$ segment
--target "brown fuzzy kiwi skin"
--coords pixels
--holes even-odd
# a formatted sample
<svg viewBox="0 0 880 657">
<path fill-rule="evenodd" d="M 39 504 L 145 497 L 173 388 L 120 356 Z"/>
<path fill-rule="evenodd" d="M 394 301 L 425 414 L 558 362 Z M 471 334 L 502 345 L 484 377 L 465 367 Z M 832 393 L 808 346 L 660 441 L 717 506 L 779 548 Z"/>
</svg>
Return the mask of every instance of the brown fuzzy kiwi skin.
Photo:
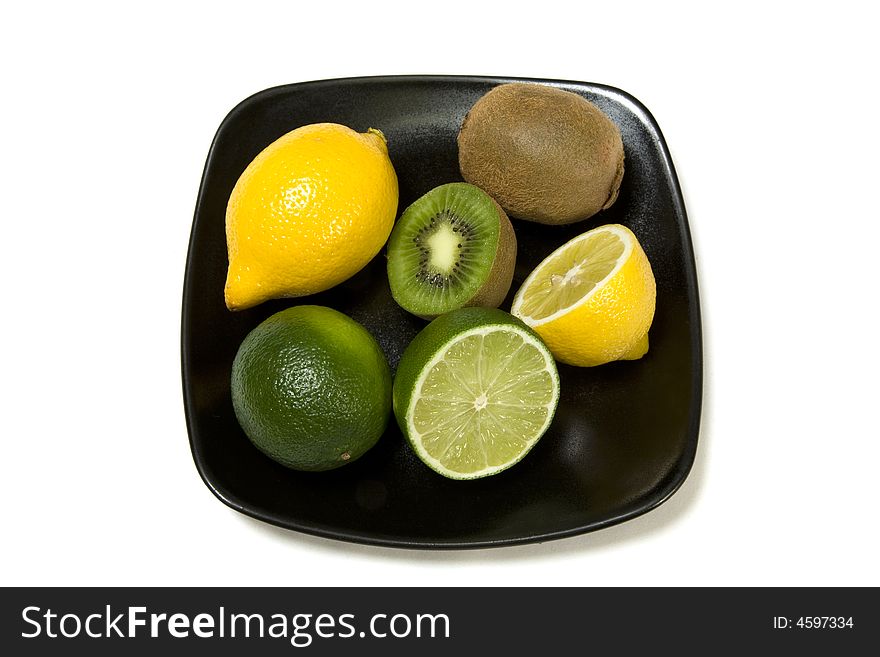
<svg viewBox="0 0 880 657">
<path fill-rule="evenodd" d="M 514 273 L 517 250 L 517 241 L 513 227 L 503 208 L 492 198 L 499 217 L 499 231 L 498 242 L 493 263 L 486 281 L 462 307 L 476 307 L 497 308 L 504 301 L 511 287 Z M 440 315 L 416 315 L 430 321 Z"/>
<path fill-rule="evenodd" d="M 534 83 L 509 83 L 496 86 L 481 98 L 466 115 L 458 135 L 459 165 L 464 180 L 482 189 L 498 202 L 510 216 L 543 224 L 562 225 L 584 220 L 611 206 L 617 197 L 624 170 L 624 149 L 619 129 L 600 109 L 579 95 L 553 87 Z"/>
</svg>

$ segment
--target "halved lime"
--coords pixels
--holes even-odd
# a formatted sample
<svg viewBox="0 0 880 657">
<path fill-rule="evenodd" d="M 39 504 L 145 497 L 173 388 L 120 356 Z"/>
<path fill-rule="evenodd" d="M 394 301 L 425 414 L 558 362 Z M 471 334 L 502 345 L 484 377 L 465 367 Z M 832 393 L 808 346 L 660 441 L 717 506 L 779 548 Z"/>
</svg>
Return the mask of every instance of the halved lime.
<svg viewBox="0 0 880 657">
<path fill-rule="evenodd" d="M 498 309 L 466 308 L 447 313 L 435 320 L 416 336 L 402 356 L 393 386 L 394 413 L 401 428 L 418 457 L 433 470 L 451 479 L 472 479 L 495 474 L 515 464 L 527 454 L 550 426 L 559 398 L 559 378 L 552 355 L 538 336 L 521 321 Z"/>
</svg>

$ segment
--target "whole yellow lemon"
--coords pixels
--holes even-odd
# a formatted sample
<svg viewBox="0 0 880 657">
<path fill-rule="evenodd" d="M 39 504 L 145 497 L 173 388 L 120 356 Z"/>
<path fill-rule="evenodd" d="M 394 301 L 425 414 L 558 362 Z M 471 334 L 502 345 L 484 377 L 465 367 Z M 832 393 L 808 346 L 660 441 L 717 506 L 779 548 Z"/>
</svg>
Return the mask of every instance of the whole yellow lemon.
<svg viewBox="0 0 880 657">
<path fill-rule="evenodd" d="M 229 198 L 226 214 L 226 232 L 229 266 L 225 289 L 225 301 L 229 310 L 241 310 L 274 298 L 304 296 L 327 290 L 357 273 L 377 254 L 387 240 L 393 226 L 398 204 L 398 183 L 383 134 L 375 129 L 360 133 L 339 124 L 322 123 L 304 126 L 285 134 L 267 147 L 250 163 L 238 180 Z"/>
</svg>

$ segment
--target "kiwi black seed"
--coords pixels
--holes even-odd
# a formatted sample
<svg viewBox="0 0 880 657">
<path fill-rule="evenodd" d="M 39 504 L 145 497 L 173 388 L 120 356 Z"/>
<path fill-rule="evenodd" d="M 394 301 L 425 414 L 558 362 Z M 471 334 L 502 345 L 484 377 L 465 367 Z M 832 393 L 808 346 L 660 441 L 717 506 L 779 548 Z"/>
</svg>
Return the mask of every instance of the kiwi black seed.
<svg viewBox="0 0 880 657">
<path fill-rule="evenodd" d="M 392 295 L 399 305 L 413 314 L 429 319 L 458 308 L 469 306 L 496 307 L 502 303 L 511 285 L 516 255 L 516 240 L 512 226 L 503 209 L 484 191 L 468 183 L 450 183 L 435 188 L 417 200 L 404 211 L 392 231 L 388 244 L 388 275 Z"/>
<path fill-rule="evenodd" d="M 486 191 L 513 217 L 545 224 L 567 224 L 586 219 L 611 206 L 616 199 L 624 170 L 624 150 L 619 128 L 600 109 L 579 95 L 553 87 L 534 83 L 509 83 L 495 87 L 477 101 L 466 116 L 458 134 L 459 162 L 462 178 Z"/>
</svg>

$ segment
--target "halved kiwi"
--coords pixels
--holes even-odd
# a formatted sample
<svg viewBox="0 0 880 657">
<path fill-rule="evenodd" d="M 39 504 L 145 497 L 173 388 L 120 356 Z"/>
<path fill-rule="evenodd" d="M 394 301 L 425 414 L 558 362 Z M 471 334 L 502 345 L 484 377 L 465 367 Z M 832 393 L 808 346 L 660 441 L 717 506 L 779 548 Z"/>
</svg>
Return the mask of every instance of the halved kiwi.
<svg viewBox="0 0 880 657">
<path fill-rule="evenodd" d="M 417 200 L 405 210 L 392 231 L 388 245 L 388 275 L 392 294 L 397 303 L 407 311 L 424 318 L 432 318 L 455 309 L 467 306 L 497 307 L 505 298 L 511 285 L 516 255 L 516 239 L 509 219 L 500 206 L 488 195 L 476 186 L 465 183 L 450 183 L 435 188 Z"/>
</svg>

